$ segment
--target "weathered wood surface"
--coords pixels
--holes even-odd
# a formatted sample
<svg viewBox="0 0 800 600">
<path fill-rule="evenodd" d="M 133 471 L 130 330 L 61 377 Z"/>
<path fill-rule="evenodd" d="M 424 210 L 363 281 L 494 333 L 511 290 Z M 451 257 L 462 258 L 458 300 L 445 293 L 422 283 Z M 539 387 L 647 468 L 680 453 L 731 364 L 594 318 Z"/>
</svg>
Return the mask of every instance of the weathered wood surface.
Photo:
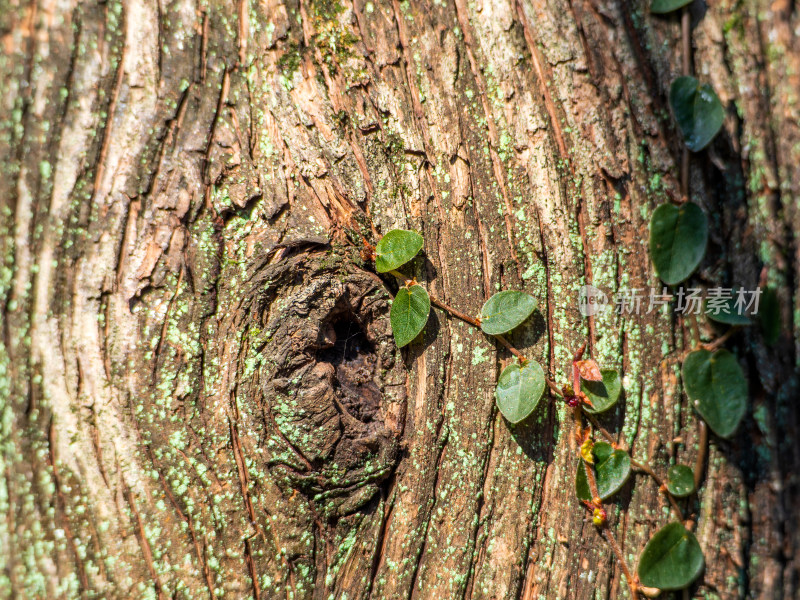
<svg viewBox="0 0 800 600">
<path fill-rule="evenodd" d="M 698 421 L 680 388 L 679 359 L 693 343 L 693 323 L 657 315 L 597 317 L 591 330 L 576 310 L 578 287 L 587 280 L 607 290 L 658 285 L 646 254 L 647 221 L 652 208 L 679 190 L 680 143 L 665 100 L 670 80 L 681 71 L 679 18 L 650 16 L 643 2 L 506 0 L 449 2 L 108 0 L 1 0 L 0 5 L 0 304 L 3 314 L 0 339 L 0 596 L 11 598 L 619 598 L 628 594 L 618 568 L 574 498 L 571 424 L 562 407 L 541 410 L 525 425 L 509 429 L 494 407 L 493 386 L 509 355 L 471 327 L 435 311 L 423 342 L 397 353 L 387 330 L 391 282 L 376 278 L 344 240 L 357 223 L 373 238 L 395 226 L 424 233 L 426 261 L 416 274 L 440 298 L 473 315 L 497 288 L 524 289 L 537 297 L 542 313 L 514 341 L 560 380 L 572 351 L 589 337 L 595 358 L 624 372 L 625 401 L 606 422 L 638 457 L 664 469 L 671 458 L 694 462 Z M 797 409 L 800 140 L 800 15 L 790 0 L 702 3 L 692 7 L 695 70 L 713 84 L 728 110 L 723 133 L 692 165 L 691 194 L 710 216 L 712 238 L 696 283 L 756 286 L 763 265 L 778 288 L 787 331 L 773 349 L 754 330 L 732 340 L 747 369 L 753 401 L 741 432 L 728 444 L 712 438 L 697 531 L 708 564 L 696 598 L 793 598 L 800 594 Z M 632 565 L 652 531 L 668 521 L 668 506 L 649 479 L 638 474 L 613 506 L 612 524 Z"/>
</svg>

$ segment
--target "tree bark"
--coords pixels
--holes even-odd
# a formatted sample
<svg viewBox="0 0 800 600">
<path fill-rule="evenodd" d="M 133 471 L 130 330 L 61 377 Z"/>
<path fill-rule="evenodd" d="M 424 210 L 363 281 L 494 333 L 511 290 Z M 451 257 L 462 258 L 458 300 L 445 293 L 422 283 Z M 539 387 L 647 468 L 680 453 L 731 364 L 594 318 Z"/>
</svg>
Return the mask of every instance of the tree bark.
<svg viewBox="0 0 800 600">
<path fill-rule="evenodd" d="M 467 324 L 434 309 L 422 339 L 403 350 L 395 349 L 387 317 L 395 281 L 376 275 L 357 247 L 396 227 L 417 229 L 426 241 L 414 274 L 434 295 L 472 316 L 497 289 L 522 289 L 536 296 L 540 310 L 512 342 L 564 382 L 571 355 L 585 340 L 597 361 L 623 372 L 625 397 L 602 422 L 633 455 L 664 473 L 671 460 L 693 465 L 698 455 L 698 419 L 681 387 L 679 366 L 688 349 L 721 333 L 703 321 L 662 314 L 580 316 L 577 289 L 589 281 L 605 290 L 661 288 L 647 256 L 647 222 L 654 206 L 679 196 L 682 145 L 666 100 L 670 83 L 681 71 L 681 17 L 650 15 L 646 4 L 609 0 L 384 1 L 2 0 L 0 14 L 2 103 L 0 131 L 0 305 L 3 315 L 0 343 L 0 596 L 8 598 L 628 598 L 620 567 L 574 496 L 576 457 L 573 422 L 563 403 L 548 397 L 529 421 L 510 427 L 494 407 L 494 385 L 510 353 Z M 711 436 L 700 494 L 686 503 L 707 561 L 704 575 L 689 593 L 702 598 L 796 598 L 800 592 L 798 399 L 800 226 L 800 14 L 789 0 L 691 4 L 692 61 L 698 78 L 712 83 L 727 109 L 724 128 L 709 150 L 691 157 L 690 195 L 710 217 L 708 253 L 691 284 L 754 287 L 764 278 L 778 293 L 784 331 L 775 346 L 767 346 L 756 326 L 729 340 L 748 376 L 751 401 L 743 426 L 730 442 Z M 610 525 L 632 569 L 652 532 L 669 521 L 669 503 L 646 474 L 637 472 L 610 507 Z"/>
</svg>

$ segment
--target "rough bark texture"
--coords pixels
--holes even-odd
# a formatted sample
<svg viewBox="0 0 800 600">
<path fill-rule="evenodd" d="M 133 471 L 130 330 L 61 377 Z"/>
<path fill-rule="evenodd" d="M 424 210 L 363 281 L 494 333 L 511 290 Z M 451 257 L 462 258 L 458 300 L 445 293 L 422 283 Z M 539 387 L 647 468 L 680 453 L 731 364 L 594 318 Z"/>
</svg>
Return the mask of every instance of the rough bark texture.
<svg viewBox="0 0 800 600">
<path fill-rule="evenodd" d="M 571 353 L 588 337 L 595 358 L 624 372 L 625 400 L 604 422 L 640 458 L 663 470 L 673 458 L 691 464 L 697 453 L 697 418 L 681 389 L 679 360 L 709 326 L 662 315 L 600 316 L 590 324 L 577 311 L 577 289 L 588 280 L 609 291 L 659 285 L 646 254 L 648 214 L 678 190 L 681 145 L 665 98 L 681 63 L 679 17 L 652 17 L 643 3 L 608 0 L 456 0 L 420 2 L 345 0 L 104 0 L 0 0 L 0 308 L 0 596 L 8 598 L 619 598 L 629 594 L 619 568 L 573 496 L 575 457 L 570 417 L 553 403 L 521 426 L 509 427 L 495 409 L 492 388 L 509 354 L 471 327 L 435 310 L 422 341 L 397 352 L 387 327 L 393 281 L 376 277 L 348 241 L 357 229 L 373 241 L 392 227 L 414 228 L 425 234 L 425 259 L 416 274 L 435 295 L 472 315 L 497 288 L 524 289 L 537 297 L 542 312 L 513 341 L 561 381 Z M 778 292 L 785 330 L 775 347 L 765 346 L 756 328 L 731 340 L 748 374 L 752 400 L 743 427 L 729 443 L 712 437 L 696 527 L 708 568 L 691 595 L 707 598 L 796 598 L 800 592 L 798 393 L 800 177 L 800 15 L 791 0 L 695 2 L 692 7 L 693 62 L 698 76 L 712 83 L 728 109 L 724 129 L 710 149 L 692 160 L 691 194 L 711 218 L 711 244 L 694 284 L 756 286 L 763 265 Z M 632 567 L 651 533 L 669 520 L 667 503 L 650 479 L 637 473 L 612 506 L 611 525 Z"/>
</svg>

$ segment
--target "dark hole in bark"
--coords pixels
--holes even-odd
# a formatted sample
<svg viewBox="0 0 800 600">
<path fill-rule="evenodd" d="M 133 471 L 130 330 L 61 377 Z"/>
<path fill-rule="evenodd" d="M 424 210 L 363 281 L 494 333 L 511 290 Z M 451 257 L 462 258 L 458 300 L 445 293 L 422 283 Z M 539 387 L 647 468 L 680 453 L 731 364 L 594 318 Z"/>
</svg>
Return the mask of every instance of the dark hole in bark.
<svg viewBox="0 0 800 600">
<path fill-rule="evenodd" d="M 317 361 L 330 363 L 334 368 L 335 374 L 333 382 L 334 393 L 341 406 L 352 417 L 366 423 L 371 422 L 377 417 L 380 405 L 380 390 L 374 381 L 377 360 L 373 346 L 367 338 L 361 326 L 351 313 L 340 313 L 327 325 L 325 334 L 328 344 L 317 353 Z"/>
</svg>

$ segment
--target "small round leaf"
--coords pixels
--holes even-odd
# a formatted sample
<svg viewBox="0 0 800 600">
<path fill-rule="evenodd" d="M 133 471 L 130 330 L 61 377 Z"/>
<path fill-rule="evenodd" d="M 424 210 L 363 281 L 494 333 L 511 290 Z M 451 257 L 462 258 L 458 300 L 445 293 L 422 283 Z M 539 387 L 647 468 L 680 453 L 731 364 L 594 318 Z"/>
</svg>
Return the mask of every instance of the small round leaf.
<svg viewBox="0 0 800 600">
<path fill-rule="evenodd" d="M 480 317 L 482 330 L 488 335 L 497 335 L 505 333 L 517 327 L 529 317 L 537 306 L 536 300 L 530 295 L 524 292 L 516 291 L 503 291 L 494 295 L 483 305 Z"/>
<path fill-rule="evenodd" d="M 724 109 L 717 94 L 709 84 L 701 84 L 694 77 L 684 76 L 676 79 L 671 86 L 669 99 L 674 115 L 683 135 L 687 147 L 694 152 L 702 150 L 716 136 L 722 125 L 724 118 Z"/>
<path fill-rule="evenodd" d="M 626 451 L 616 450 L 609 444 L 604 442 L 596 442 L 593 448 L 595 477 L 601 500 L 604 500 L 616 493 L 625 484 L 630 472 L 630 458 Z M 585 469 L 589 466 L 581 459 L 578 465 L 575 484 L 577 497 L 582 500 L 591 501 L 592 495 Z"/>
<path fill-rule="evenodd" d="M 696 537 L 679 522 L 674 522 L 667 525 L 654 534 L 647 544 L 640 558 L 638 569 L 638 574 L 642 585 L 663 590 L 676 590 L 685 588 L 698 578 L 704 566 L 703 554 Z"/>
<path fill-rule="evenodd" d="M 742 370 L 733 354 L 723 349 L 712 353 L 707 350 L 699 350 L 691 352 L 684 361 L 682 368 L 682 374 L 687 394 L 697 411 L 715 433 L 724 438 L 730 437 L 736 430 L 746 411 L 747 401 L 747 383 Z"/>
<path fill-rule="evenodd" d="M 428 319 L 430 308 L 430 299 L 424 288 L 419 285 L 413 285 L 409 288 L 400 288 L 392 304 L 390 314 L 390 321 L 394 337 L 398 348 L 405 346 L 415 339 L 423 329 Z"/>
<path fill-rule="evenodd" d="M 656 14 L 664 14 L 672 12 L 689 4 L 693 1 L 691 0 L 653 0 L 651 7 L 650 12 Z"/>
<path fill-rule="evenodd" d="M 535 361 L 531 361 L 521 367 L 516 364 L 510 364 L 501 372 L 496 389 L 496 400 L 499 410 L 510 423 L 516 423 L 520 422 L 530 415 L 537 406 L 545 388 L 545 377 L 542 367 Z"/>
<path fill-rule="evenodd" d="M 656 208 L 651 218 L 649 247 L 651 259 L 660 278 L 670 286 L 685 280 L 695 270 L 702 259 L 705 252 L 708 234 L 707 219 L 701 208 L 694 203 L 688 202 L 679 207 L 668 203 L 663 204 Z"/>
<path fill-rule="evenodd" d="M 381 274 L 398 268 L 413 259 L 423 247 L 423 237 L 418 232 L 397 229 L 387 232 L 376 245 L 376 270 Z"/>
<path fill-rule="evenodd" d="M 667 487 L 671 495 L 679 498 L 688 496 L 695 491 L 694 474 L 691 468 L 685 465 L 678 464 L 670 467 L 667 474 Z"/>
<path fill-rule="evenodd" d="M 602 381 L 581 381 L 581 389 L 587 396 L 593 405 L 584 407 L 584 411 L 594 414 L 600 413 L 609 409 L 617 403 L 621 389 L 621 382 L 619 374 L 615 369 L 601 369 Z"/>
</svg>

